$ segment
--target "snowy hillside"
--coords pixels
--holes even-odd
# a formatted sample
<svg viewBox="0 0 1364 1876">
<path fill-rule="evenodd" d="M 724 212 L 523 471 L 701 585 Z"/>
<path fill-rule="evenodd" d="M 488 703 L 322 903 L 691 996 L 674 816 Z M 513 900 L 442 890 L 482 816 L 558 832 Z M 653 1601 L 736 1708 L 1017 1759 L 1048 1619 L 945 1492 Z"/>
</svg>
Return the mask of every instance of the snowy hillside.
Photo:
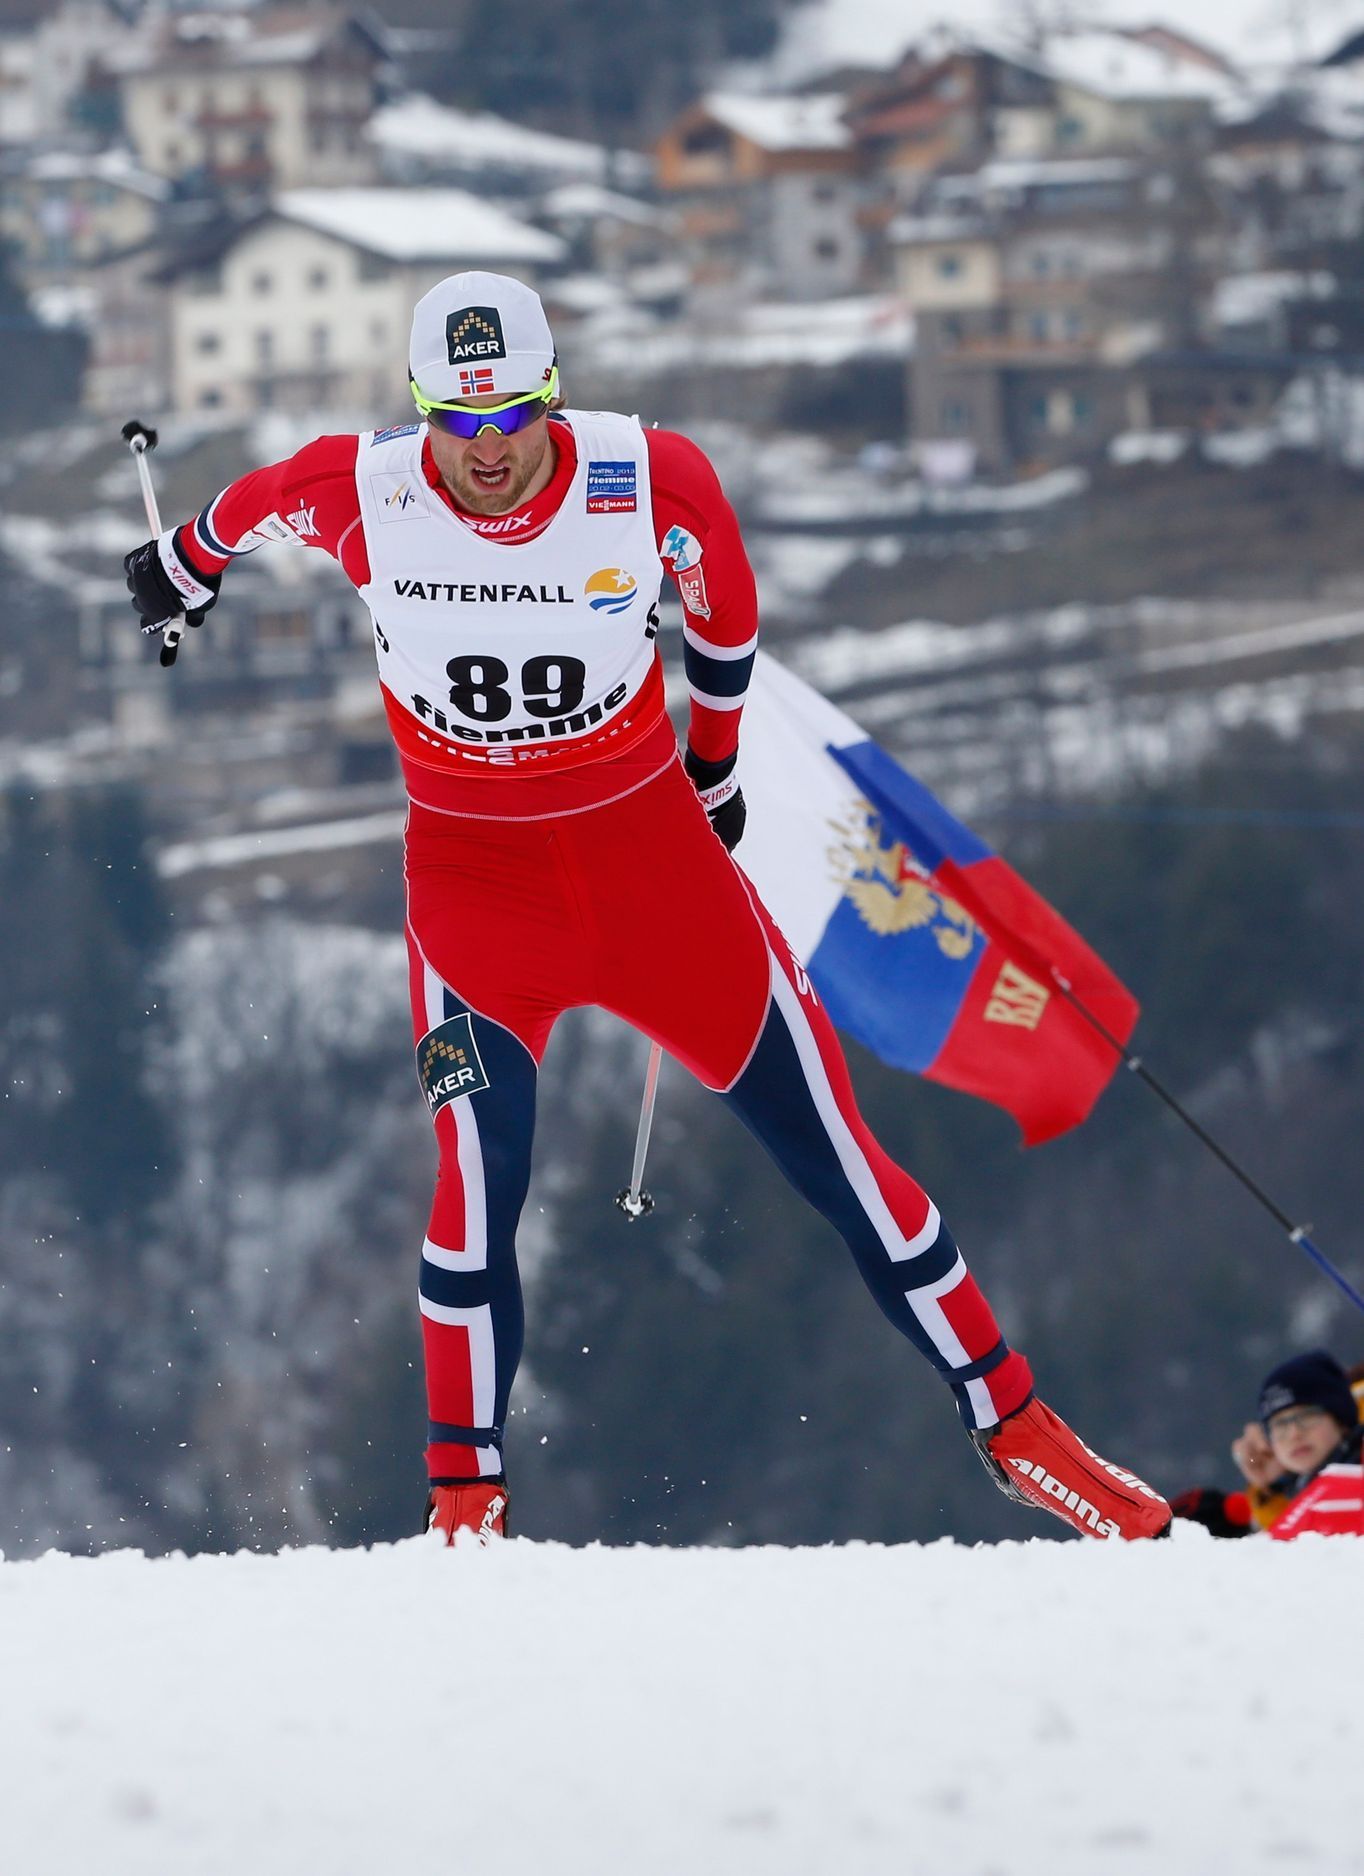
<svg viewBox="0 0 1364 1876">
<path fill-rule="evenodd" d="M 526 1542 L 450 1554 L 420 1539 L 373 1550 L 143 1560 L 137 1552 L 0 1565 L 5 1696 L 0 1715 L 3 1867 L 48 1876 L 96 1868 L 105 1876 L 251 1876 L 486 1869 L 536 1876 L 882 1876 L 1199 1876 L 1299 1870 L 1322 1876 L 1364 1871 L 1356 1792 L 1364 1638 L 1355 1620 L 1361 1553 L 1354 1539 L 1223 1543 L 1183 1526 L 1170 1544 L 1124 1548 L 1045 1543 L 805 1550 L 578 1550 Z"/>
</svg>

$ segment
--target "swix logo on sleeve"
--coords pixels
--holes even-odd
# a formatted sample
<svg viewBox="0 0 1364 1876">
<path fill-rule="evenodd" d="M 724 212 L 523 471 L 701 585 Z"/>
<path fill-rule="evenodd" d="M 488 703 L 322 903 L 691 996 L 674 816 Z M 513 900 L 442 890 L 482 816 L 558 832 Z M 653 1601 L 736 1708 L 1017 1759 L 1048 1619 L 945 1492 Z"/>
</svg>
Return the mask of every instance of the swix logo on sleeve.
<svg viewBox="0 0 1364 1876">
<path fill-rule="evenodd" d="M 471 1013 L 465 1012 L 449 1019 L 425 1035 L 417 1046 L 417 1068 L 423 1091 L 432 1116 L 454 1099 L 489 1089 L 490 1083 L 473 1037 Z"/>
<path fill-rule="evenodd" d="M 505 359 L 506 351 L 500 315 L 495 307 L 473 306 L 448 315 L 446 323 L 448 360 L 451 366 L 482 359 Z"/>
<path fill-rule="evenodd" d="M 317 538 L 319 533 L 315 519 L 317 506 L 301 506 L 287 517 L 288 525 L 300 540 Z"/>
</svg>

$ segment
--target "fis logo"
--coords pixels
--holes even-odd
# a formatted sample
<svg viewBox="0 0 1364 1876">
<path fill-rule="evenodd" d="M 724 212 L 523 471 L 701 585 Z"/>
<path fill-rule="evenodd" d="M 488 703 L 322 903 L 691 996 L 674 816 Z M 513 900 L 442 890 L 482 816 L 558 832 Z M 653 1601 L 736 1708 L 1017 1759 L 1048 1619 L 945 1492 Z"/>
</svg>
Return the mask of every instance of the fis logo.
<svg viewBox="0 0 1364 1876">
<path fill-rule="evenodd" d="M 494 373 L 490 365 L 459 370 L 459 381 L 461 396 L 471 396 L 488 393 L 494 390 Z"/>
<path fill-rule="evenodd" d="M 602 568 L 590 575 L 584 586 L 584 595 L 593 611 L 616 614 L 626 610 L 635 598 L 638 589 L 635 577 L 622 568 Z"/>
<path fill-rule="evenodd" d="M 378 511 L 377 517 L 380 522 L 386 524 L 396 523 L 408 518 L 425 516 L 428 512 L 421 485 L 409 473 L 385 472 L 369 476 L 371 494 Z"/>
<path fill-rule="evenodd" d="M 384 443 L 397 437 L 415 434 L 420 426 L 415 423 L 396 426 L 392 426 L 376 431 L 372 437 L 370 447 Z"/>
<path fill-rule="evenodd" d="M 423 1037 L 416 1050 L 419 1079 L 432 1116 L 454 1099 L 486 1090 L 490 1085 L 472 1033 L 472 1016 L 467 1012 L 449 1019 Z"/>
</svg>

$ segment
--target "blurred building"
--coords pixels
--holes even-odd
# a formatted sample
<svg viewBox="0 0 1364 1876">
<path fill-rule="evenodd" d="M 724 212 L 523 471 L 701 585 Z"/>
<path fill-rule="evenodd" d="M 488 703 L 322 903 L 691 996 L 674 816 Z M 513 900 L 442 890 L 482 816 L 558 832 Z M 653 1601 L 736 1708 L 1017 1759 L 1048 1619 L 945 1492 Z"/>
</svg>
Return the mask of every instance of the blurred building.
<svg viewBox="0 0 1364 1876">
<path fill-rule="evenodd" d="M 261 195 L 271 189 L 368 182 L 377 176 L 374 152 L 362 133 L 379 100 L 386 48 L 374 25 L 325 5 L 216 13 L 167 13 L 154 34 L 145 35 L 105 60 L 118 87 L 124 131 L 142 167 L 186 187 L 229 194 Z"/>
<path fill-rule="evenodd" d="M 165 304 L 165 406 L 176 411 L 210 410 L 242 413 L 271 408 L 375 410 L 378 417 L 406 403 L 406 350 L 412 305 L 444 273 L 475 267 L 512 270 L 532 281 L 563 258 L 563 244 L 554 237 L 469 194 L 453 190 L 339 189 L 286 191 L 261 212 L 243 220 L 223 219 L 150 268 L 148 287 Z"/>
<path fill-rule="evenodd" d="M 854 141 L 843 117 L 848 100 L 840 93 L 753 96 L 716 92 L 705 95 L 671 125 L 655 146 L 658 191 L 677 211 L 678 247 L 695 289 L 712 297 L 739 292 L 811 300 L 846 293 L 863 282 L 865 244 L 859 217 L 864 195 Z"/>
<path fill-rule="evenodd" d="M 988 471 L 1086 453 L 1122 429 L 1147 427 L 1151 419 L 1141 362 L 1167 349 L 1188 350 L 1199 337 L 1203 299 L 1219 269 L 1220 229 L 1213 203 L 1188 175 L 1128 157 L 994 161 L 964 174 L 941 176 L 925 195 L 921 212 L 901 218 L 890 230 L 900 291 L 916 317 L 916 339 L 910 370 L 913 433 L 921 451 L 951 441 Z"/>
<path fill-rule="evenodd" d="M 146 244 L 155 234 L 172 187 L 166 180 L 141 169 L 125 149 L 112 148 L 95 152 L 66 149 L 0 159 L 0 238 L 9 244 L 12 259 L 30 288 L 71 281 L 80 270 L 119 252 Z"/>
</svg>

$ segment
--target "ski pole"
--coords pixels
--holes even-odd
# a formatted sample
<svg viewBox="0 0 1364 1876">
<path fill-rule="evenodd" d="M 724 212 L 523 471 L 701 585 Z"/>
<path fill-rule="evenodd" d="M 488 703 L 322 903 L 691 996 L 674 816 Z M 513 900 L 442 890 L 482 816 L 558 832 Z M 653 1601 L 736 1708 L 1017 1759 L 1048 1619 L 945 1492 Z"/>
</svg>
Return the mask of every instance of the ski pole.
<svg viewBox="0 0 1364 1876">
<path fill-rule="evenodd" d="M 652 1124 L 662 1053 L 660 1045 L 653 1042 L 650 1050 L 636 1141 L 631 1184 L 616 1195 L 615 1204 L 631 1222 L 653 1210 L 655 1202 L 651 1194 L 641 1188 Z"/>
<path fill-rule="evenodd" d="M 1297 1224 L 1196 1120 L 1146 1067 L 1141 1057 L 1129 1051 L 1076 994 L 1071 985 L 1055 966 L 1050 967 L 1051 978 L 1066 1000 L 1116 1052 L 1127 1069 L 1137 1075 L 1280 1225 L 1292 1243 L 1298 1246 L 1359 1310 L 1364 1311 L 1364 1297 L 1310 1238 L 1310 1226 Z"/>
<path fill-rule="evenodd" d="M 137 420 L 130 420 L 123 426 L 121 434 L 131 451 L 135 462 L 148 523 L 153 537 L 159 537 L 163 529 L 146 454 L 158 443 L 158 432 Z M 163 627 L 163 643 L 159 653 L 159 662 L 163 668 L 174 664 L 184 628 L 183 620 L 177 618 L 167 620 Z"/>
</svg>

